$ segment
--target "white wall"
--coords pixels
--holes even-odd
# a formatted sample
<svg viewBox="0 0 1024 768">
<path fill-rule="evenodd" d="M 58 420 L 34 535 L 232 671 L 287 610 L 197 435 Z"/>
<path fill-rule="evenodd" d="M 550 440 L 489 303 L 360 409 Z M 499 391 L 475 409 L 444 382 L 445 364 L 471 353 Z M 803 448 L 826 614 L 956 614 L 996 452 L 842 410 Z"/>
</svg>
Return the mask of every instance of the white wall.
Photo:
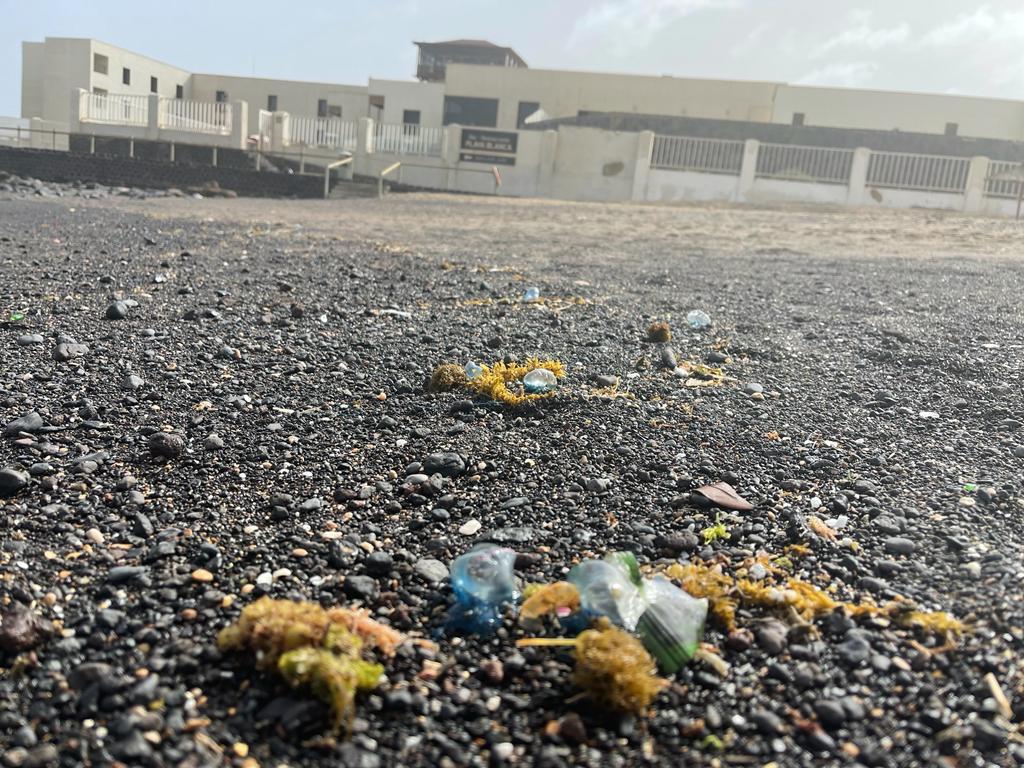
<svg viewBox="0 0 1024 768">
<path fill-rule="evenodd" d="M 538 102 L 551 117 L 571 117 L 584 110 L 699 117 L 769 122 L 776 83 L 709 80 L 501 67 L 458 64 L 449 64 L 446 71 L 445 94 L 451 96 L 469 96 L 499 99 L 497 128 L 516 129 L 519 101 Z"/>
<path fill-rule="evenodd" d="M 252 134 L 258 132 L 258 111 L 267 109 L 268 95 L 277 95 L 278 111 L 286 111 L 295 116 L 316 117 L 319 99 L 326 99 L 329 105 L 342 106 L 342 120 L 354 120 L 368 115 L 368 91 L 367 87 L 323 83 L 200 74 L 193 74 L 191 81 L 191 93 L 189 98 L 201 101 L 215 101 L 217 90 L 224 91 L 229 102 L 241 100 L 249 104 L 248 132 Z"/>
<path fill-rule="evenodd" d="M 68 124 L 71 95 L 75 88 L 91 89 L 90 81 L 91 63 L 91 41 L 87 39 L 69 38 L 47 38 L 41 43 L 23 42 L 22 53 L 22 118 L 36 117 Z"/>
<path fill-rule="evenodd" d="M 428 127 L 438 127 L 442 126 L 444 87 L 444 83 L 434 83 L 390 80 L 370 78 L 368 88 L 369 95 L 384 96 L 384 108 L 379 119 L 386 124 L 402 124 L 404 110 L 420 110 L 420 125 Z"/>
<path fill-rule="evenodd" d="M 645 197 L 648 202 L 716 201 L 734 201 L 736 197 L 739 176 L 731 175 L 652 169 L 649 173 Z"/>
<path fill-rule="evenodd" d="M 746 193 L 746 201 L 753 203 L 770 202 L 768 203 L 787 202 L 845 204 L 848 196 L 848 186 L 844 184 L 832 184 L 765 178 L 755 178 L 752 188 Z"/>
<path fill-rule="evenodd" d="M 611 132 L 593 128 L 561 126 L 558 131 L 558 146 L 552 181 L 551 196 L 558 199 L 596 201 L 630 200 L 632 196 L 633 180 L 636 169 L 637 142 L 640 134 Z"/>
<path fill-rule="evenodd" d="M 959 136 L 1019 140 L 1024 139 L 1024 102 L 951 95 L 892 92 L 782 85 L 778 90 L 772 115 L 772 123 L 791 124 L 794 113 L 804 113 L 804 125 L 944 134 L 946 123 L 957 123 Z"/>
</svg>

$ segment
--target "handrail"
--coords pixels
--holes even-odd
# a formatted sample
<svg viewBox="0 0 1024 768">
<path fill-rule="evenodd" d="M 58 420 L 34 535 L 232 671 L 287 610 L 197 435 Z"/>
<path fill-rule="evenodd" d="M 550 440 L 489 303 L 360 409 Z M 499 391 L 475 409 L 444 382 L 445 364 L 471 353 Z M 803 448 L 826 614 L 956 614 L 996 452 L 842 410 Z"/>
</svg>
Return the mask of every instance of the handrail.
<svg viewBox="0 0 1024 768">
<path fill-rule="evenodd" d="M 324 167 L 324 190 L 323 195 L 326 200 L 329 196 L 329 189 L 330 173 L 334 168 L 353 163 L 354 157 L 350 156 L 331 163 Z"/>
<path fill-rule="evenodd" d="M 383 199 L 384 195 L 384 179 L 387 175 L 400 168 L 402 164 L 401 162 L 397 162 L 380 172 L 378 180 L 378 195 L 379 199 Z"/>
</svg>

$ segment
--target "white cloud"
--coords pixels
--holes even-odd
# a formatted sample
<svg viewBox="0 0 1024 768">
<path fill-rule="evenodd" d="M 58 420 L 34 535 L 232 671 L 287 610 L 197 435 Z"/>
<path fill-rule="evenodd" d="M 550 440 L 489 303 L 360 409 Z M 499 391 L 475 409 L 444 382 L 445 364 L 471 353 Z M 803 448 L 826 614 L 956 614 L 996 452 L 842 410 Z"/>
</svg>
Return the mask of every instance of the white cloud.
<svg viewBox="0 0 1024 768">
<path fill-rule="evenodd" d="M 979 42 L 993 42 L 1020 41 L 1024 40 L 1024 11 L 1004 11 L 994 15 L 987 5 L 983 5 L 972 12 L 959 15 L 952 20 L 934 27 L 924 34 L 921 39 L 922 46 L 945 47 L 962 45 Z"/>
<path fill-rule="evenodd" d="M 820 57 L 838 49 L 878 50 L 906 42 L 911 36 L 911 27 L 904 22 L 892 27 L 872 27 L 869 12 L 859 11 L 849 15 L 846 28 L 814 48 L 811 57 Z"/>
<path fill-rule="evenodd" d="M 844 87 L 860 87 L 868 83 L 878 70 L 878 64 L 868 61 L 848 61 L 831 63 L 810 72 L 794 82 L 799 85 L 822 85 Z"/>
<path fill-rule="evenodd" d="M 732 9 L 740 5 L 743 0 L 605 0 L 589 9 L 575 24 L 568 40 L 570 46 L 584 43 L 591 44 L 597 39 L 610 44 L 620 55 L 646 45 L 663 29 L 680 19 L 700 12 Z"/>
</svg>

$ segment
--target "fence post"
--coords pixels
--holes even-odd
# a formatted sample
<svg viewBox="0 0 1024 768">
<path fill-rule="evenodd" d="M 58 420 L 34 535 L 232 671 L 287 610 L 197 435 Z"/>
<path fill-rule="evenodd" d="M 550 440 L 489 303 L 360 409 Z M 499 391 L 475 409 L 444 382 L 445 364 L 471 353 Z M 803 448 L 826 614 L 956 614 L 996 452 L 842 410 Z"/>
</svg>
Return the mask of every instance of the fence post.
<svg viewBox="0 0 1024 768">
<path fill-rule="evenodd" d="M 134 149 L 134 137 L 129 138 L 129 158 L 135 158 Z"/>
<path fill-rule="evenodd" d="M 237 149 L 246 149 L 248 133 L 248 104 L 244 101 L 235 101 L 230 106 L 232 118 L 231 135 L 231 146 Z"/>
<path fill-rule="evenodd" d="M 216 145 L 212 147 L 212 166 L 217 168 L 218 162 L 218 148 Z"/>
<path fill-rule="evenodd" d="M 149 94 L 148 99 L 146 138 L 153 140 L 159 139 L 160 129 L 160 109 L 161 97 L 157 94 Z"/>
<path fill-rule="evenodd" d="M 363 117 L 358 120 L 357 129 L 356 156 L 362 155 L 371 154 L 376 150 L 373 145 L 374 127 L 374 119 L 367 117 Z"/>
<path fill-rule="evenodd" d="M 172 140 L 169 145 L 169 161 L 174 164 L 175 161 L 175 144 Z"/>
<path fill-rule="evenodd" d="M 300 156 L 299 173 L 300 175 L 304 174 L 305 167 L 305 163 L 304 150 L 305 146 L 303 144 L 300 148 Z"/>
<path fill-rule="evenodd" d="M 737 184 L 736 197 L 736 202 L 747 202 L 753 189 L 756 172 L 760 141 L 749 139 L 744 142 L 744 148 L 740 173 Z"/>
<path fill-rule="evenodd" d="M 645 200 L 652 155 L 655 134 L 651 131 L 641 131 L 637 136 L 637 146 L 631 200 L 635 202 Z"/>
<path fill-rule="evenodd" d="M 90 147 L 90 155 L 95 155 L 95 143 L 96 137 L 94 132 L 90 136 L 89 149 Z"/>
<path fill-rule="evenodd" d="M 869 148 L 859 147 L 854 150 L 851 163 L 847 195 L 847 205 L 862 205 L 865 201 L 865 194 L 867 183 L 867 175 L 870 162 L 871 152 Z"/>
<path fill-rule="evenodd" d="M 981 211 L 983 207 L 986 179 L 988 175 L 990 162 L 989 158 L 982 156 L 976 156 L 971 159 L 965 186 L 964 202 L 963 211 L 972 213 Z"/>
</svg>

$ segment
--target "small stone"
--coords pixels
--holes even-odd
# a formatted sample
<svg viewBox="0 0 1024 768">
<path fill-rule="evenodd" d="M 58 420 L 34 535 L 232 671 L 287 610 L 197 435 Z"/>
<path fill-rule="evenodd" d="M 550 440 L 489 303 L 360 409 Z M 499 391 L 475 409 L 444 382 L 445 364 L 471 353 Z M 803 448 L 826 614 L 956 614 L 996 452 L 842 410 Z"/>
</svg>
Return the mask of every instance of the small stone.
<svg viewBox="0 0 1024 768">
<path fill-rule="evenodd" d="M 214 580 L 213 574 L 208 570 L 201 568 L 192 571 L 191 576 L 192 580 L 201 583 L 208 583 Z"/>
<path fill-rule="evenodd" d="M 590 478 L 585 481 L 586 491 L 597 494 L 606 493 L 609 489 L 611 484 L 611 480 L 604 478 Z"/>
<path fill-rule="evenodd" d="M 66 362 L 72 359 L 85 356 L 89 352 L 89 348 L 86 344 L 70 343 L 60 343 L 55 348 L 53 354 L 54 360 L 58 362 Z"/>
<path fill-rule="evenodd" d="M 514 755 L 514 745 L 510 742 L 505 741 L 493 744 L 492 751 L 496 758 L 502 761 L 507 761 Z"/>
<path fill-rule="evenodd" d="M 11 437 L 16 436 L 20 433 L 36 433 L 44 426 L 44 422 L 40 414 L 34 410 L 22 416 L 15 419 L 8 423 L 5 427 L 3 433 L 4 437 Z"/>
<path fill-rule="evenodd" d="M 130 374 L 125 375 L 121 382 L 121 389 L 129 391 L 134 391 L 140 389 L 145 383 L 143 379 L 138 375 L 129 373 Z"/>
<path fill-rule="evenodd" d="M 368 602 L 375 600 L 379 595 L 379 589 L 376 580 L 369 576 L 349 574 L 345 579 L 343 586 L 343 590 L 347 597 Z"/>
<path fill-rule="evenodd" d="M 374 576 L 387 576 L 391 571 L 393 567 L 393 558 L 389 553 L 382 551 L 376 551 L 369 554 L 364 561 L 364 567 L 367 573 Z"/>
<path fill-rule="evenodd" d="M 215 433 L 211 433 L 204 441 L 203 445 L 205 450 L 210 451 L 215 451 L 223 449 L 225 444 L 222 438 Z"/>
<path fill-rule="evenodd" d="M 916 547 L 914 542 L 904 537 L 891 537 L 885 540 L 884 545 L 885 550 L 888 554 L 899 555 L 910 555 L 915 551 Z"/>
<path fill-rule="evenodd" d="M 52 633 L 52 629 L 48 623 L 25 605 L 14 602 L 0 617 L 0 651 L 14 654 L 29 650 L 42 642 Z"/>
<path fill-rule="evenodd" d="M 459 527 L 458 531 L 461 535 L 468 536 L 475 535 L 482 528 L 482 523 L 476 519 L 470 519 L 461 526 Z"/>
<path fill-rule="evenodd" d="M 414 564 L 413 569 L 416 574 L 429 583 L 437 583 L 442 581 L 449 576 L 449 572 L 447 566 L 439 560 L 430 558 L 422 558 Z"/>
<path fill-rule="evenodd" d="M 846 713 L 839 701 L 825 699 L 815 702 L 813 706 L 819 721 L 827 728 L 833 729 L 841 727 L 846 721 Z"/>
<path fill-rule="evenodd" d="M 17 337 L 16 344 L 23 347 L 36 345 L 44 343 L 44 337 L 39 334 L 28 334 Z"/>
<path fill-rule="evenodd" d="M 0 497 L 8 497 L 12 496 L 25 487 L 29 481 L 29 477 L 24 473 L 13 468 L 0 469 Z"/>
<path fill-rule="evenodd" d="M 428 455 L 423 461 L 423 472 L 428 475 L 432 475 L 438 473 L 445 477 L 454 477 L 463 473 L 466 469 L 466 462 L 460 454 L 452 452 L 436 452 Z"/>
<path fill-rule="evenodd" d="M 123 301 L 114 301 L 106 307 L 105 316 L 108 320 L 119 320 L 124 319 L 128 316 L 129 308 L 128 304 Z"/>
<path fill-rule="evenodd" d="M 558 722 L 558 735 L 567 743 L 571 745 L 576 745 L 584 743 L 587 739 L 587 732 L 586 727 L 582 719 L 578 714 L 572 712 L 562 717 Z"/>
<path fill-rule="evenodd" d="M 183 452 L 185 448 L 185 441 L 183 437 L 177 433 L 157 432 L 150 436 L 148 443 L 149 449 L 152 455 L 165 458 L 172 459 L 179 457 Z"/>
</svg>

